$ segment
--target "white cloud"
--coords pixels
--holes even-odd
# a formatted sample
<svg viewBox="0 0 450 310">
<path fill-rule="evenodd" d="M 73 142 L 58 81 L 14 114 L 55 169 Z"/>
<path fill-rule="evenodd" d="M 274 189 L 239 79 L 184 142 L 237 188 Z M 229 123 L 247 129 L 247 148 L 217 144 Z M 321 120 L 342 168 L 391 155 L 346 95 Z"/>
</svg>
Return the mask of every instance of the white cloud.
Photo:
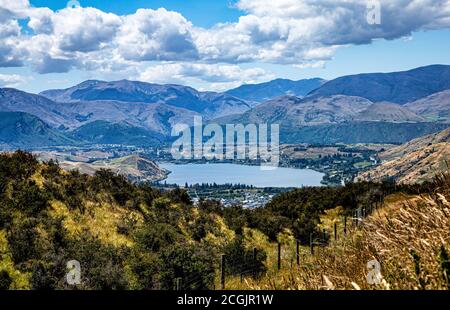
<svg viewBox="0 0 450 310">
<path fill-rule="evenodd" d="M 20 35 L 20 27 L 17 19 L 26 16 L 24 10 L 28 5 L 28 1 L 20 0 L 16 1 L 0 0 L 0 67 L 7 67 L 22 66 L 27 51 L 17 48 L 17 40 Z"/>
<path fill-rule="evenodd" d="M 192 29 L 192 24 L 185 19 L 181 14 L 175 12 L 171 12 L 161 8 L 157 10 L 144 9 L 140 9 L 134 14 L 125 16 L 119 33 L 115 41 L 120 52 L 123 57 L 128 60 L 142 61 L 159 60 L 165 61 L 170 60 L 176 60 L 197 59 L 197 54 L 196 47 L 191 35 Z"/>
<path fill-rule="evenodd" d="M 23 77 L 18 75 L 12 74 L 14 75 L 8 75 L 0 74 L 0 87 L 15 87 L 26 81 L 27 80 Z"/>
<path fill-rule="evenodd" d="M 184 63 L 169 67 L 174 73 L 172 77 L 162 68 L 149 68 L 148 76 L 157 79 L 173 79 L 190 77 L 215 83 L 232 83 L 231 78 L 241 81 L 253 79 L 252 74 L 234 65 L 247 62 L 261 62 L 292 65 L 300 67 L 321 65 L 332 57 L 338 47 L 353 44 L 367 44 L 376 39 L 391 39 L 410 36 L 413 31 L 450 28 L 450 0 L 381 0 L 381 25 L 370 25 L 366 19 L 366 0 L 239 0 L 235 6 L 246 13 L 237 22 L 217 25 L 208 29 L 196 27 L 179 13 L 162 9 L 141 9 L 133 14 L 120 16 L 93 8 L 68 8 L 56 11 L 45 8 L 32 8 L 27 0 L 0 0 L 0 67 L 30 65 L 39 73 L 64 72 L 74 69 L 109 71 L 129 71 L 129 67 L 146 67 L 148 61 L 166 61 Z M 32 34 L 22 34 L 17 19 L 29 17 L 28 26 L 33 30 Z M 207 66 L 203 63 L 220 63 L 223 65 Z M 228 63 L 230 67 L 224 67 L 223 63 Z M 187 60 L 191 63 L 191 67 L 186 65 Z"/>
<path fill-rule="evenodd" d="M 139 80 L 155 83 L 173 83 L 177 84 L 184 83 L 188 80 L 199 83 L 207 83 L 212 87 L 209 89 L 221 90 L 247 83 L 257 83 L 274 77 L 261 68 L 256 68 L 244 69 L 236 65 L 218 64 L 203 64 L 181 63 L 167 63 L 150 67 L 144 70 L 139 76 Z"/>
<path fill-rule="evenodd" d="M 336 47 L 351 44 L 367 44 L 378 38 L 392 39 L 410 35 L 413 31 L 444 28 L 450 28 L 450 0 L 381 0 L 381 17 L 382 21 L 380 25 L 370 25 L 367 21 L 367 0 L 276 0 L 240 0 L 236 6 L 248 14 L 241 17 L 237 23 L 224 25 L 212 30 L 204 30 L 199 36 L 199 47 L 205 58 L 217 59 L 227 61 L 231 59 L 235 61 L 263 61 L 277 63 L 301 64 L 305 60 L 326 60 L 331 58 Z"/>
<path fill-rule="evenodd" d="M 300 64 L 292 65 L 295 67 L 300 69 L 311 68 L 323 68 L 326 66 L 326 62 L 322 60 L 319 61 L 307 62 L 305 62 Z"/>
</svg>

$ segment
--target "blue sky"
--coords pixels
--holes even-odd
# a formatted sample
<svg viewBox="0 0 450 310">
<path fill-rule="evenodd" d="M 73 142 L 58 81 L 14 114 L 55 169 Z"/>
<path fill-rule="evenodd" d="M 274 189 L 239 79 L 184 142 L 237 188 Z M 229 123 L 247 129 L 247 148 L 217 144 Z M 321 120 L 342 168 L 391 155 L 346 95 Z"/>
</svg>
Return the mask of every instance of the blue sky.
<svg viewBox="0 0 450 310">
<path fill-rule="evenodd" d="M 122 0 L 79 0 L 80 4 L 84 7 L 92 6 L 106 12 L 111 12 L 121 15 L 134 13 L 138 9 L 142 8 L 157 9 L 163 7 L 169 10 L 178 12 L 198 26 L 205 27 L 211 27 L 218 23 L 233 22 L 237 21 L 243 12 L 235 8 L 235 1 L 231 0 L 132 0 L 128 1 Z M 63 9 L 66 5 L 66 1 L 30 0 L 31 4 L 38 7 L 48 7 L 54 10 Z"/>
<path fill-rule="evenodd" d="M 422 10 L 418 8 L 403 13 L 400 0 L 398 7 L 389 7 L 390 11 L 382 11 L 382 25 L 369 27 L 356 0 L 354 8 L 327 24 L 327 17 L 317 25 L 312 21 L 317 8 L 335 18 L 336 8 L 327 6 L 295 7 L 301 1 L 285 0 L 288 6 L 279 8 L 273 1 L 260 0 L 261 6 L 254 0 L 172 0 L 168 1 L 144 0 L 118 1 L 80 0 L 82 11 L 67 11 L 65 1 L 31 0 L 29 6 L 21 9 L 30 17 L 24 19 L 21 12 L 16 19 L 22 27 L 22 36 L 4 38 L 7 43 L 16 41 L 4 54 L 11 53 L 21 64 L 12 66 L 7 61 L 3 66 L 0 56 L 0 86 L 10 86 L 32 92 L 39 92 L 46 89 L 68 87 L 88 79 L 118 80 L 123 78 L 160 83 L 176 83 L 188 85 L 204 90 L 222 90 L 246 83 L 257 83 L 276 78 L 300 79 L 314 77 L 329 79 L 344 75 L 368 72 L 385 72 L 406 70 L 430 64 L 450 64 L 450 30 L 444 17 L 441 21 L 432 15 L 439 11 L 439 7 L 418 17 Z M 75 31 L 65 30 L 66 27 L 77 27 Z M 31 34 L 24 36 L 26 29 L 32 29 Z M 135 12 L 140 9 L 147 9 L 140 15 Z M 49 8 L 45 12 L 36 8 Z M 166 11 L 154 11 L 163 7 Z M 23 50 L 14 51 L 17 46 Z"/>
</svg>

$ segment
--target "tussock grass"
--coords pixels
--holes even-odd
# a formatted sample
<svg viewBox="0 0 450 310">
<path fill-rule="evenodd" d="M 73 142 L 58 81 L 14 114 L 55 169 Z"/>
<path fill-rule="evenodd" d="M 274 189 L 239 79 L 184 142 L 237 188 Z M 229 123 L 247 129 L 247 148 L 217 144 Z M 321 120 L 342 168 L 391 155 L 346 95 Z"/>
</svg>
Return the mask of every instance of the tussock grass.
<svg viewBox="0 0 450 310">
<path fill-rule="evenodd" d="M 304 246 L 300 252 L 300 265 L 291 264 L 284 259 L 281 272 L 271 269 L 260 279 L 245 278 L 242 283 L 236 279 L 231 279 L 227 285 L 229 289 L 280 289 L 287 290 L 348 289 L 396 289 L 407 290 L 430 289 L 449 289 L 450 269 L 449 257 L 450 247 L 450 175 L 446 173 L 436 178 L 434 191 L 422 196 L 395 195 L 387 198 L 384 206 L 366 219 L 361 226 L 349 228 L 347 237 L 340 236 L 339 241 L 332 240 L 328 247 L 317 247 L 314 256 L 310 255 Z M 369 270 L 366 263 L 376 259 L 381 265 L 381 281 L 377 284 L 368 284 L 367 277 Z M 332 223 L 331 214 L 335 215 L 335 209 L 327 217 L 324 223 L 327 227 Z M 273 264 L 272 260 L 267 264 Z"/>
</svg>

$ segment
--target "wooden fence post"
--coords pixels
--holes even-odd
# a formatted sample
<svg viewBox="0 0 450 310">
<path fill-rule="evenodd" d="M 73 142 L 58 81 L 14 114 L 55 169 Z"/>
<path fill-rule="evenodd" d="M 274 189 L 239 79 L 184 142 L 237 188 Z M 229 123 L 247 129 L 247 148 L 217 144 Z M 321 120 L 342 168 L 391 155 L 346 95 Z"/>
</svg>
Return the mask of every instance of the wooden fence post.
<svg viewBox="0 0 450 310">
<path fill-rule="evenodd" d="M 310 233 L 310 251 L 311 255 L 314 255 L 314 246 L 313 239 L 313 235 L 314 234 Z"/>
<path fill-rule="evenodd" d="M 296 240 L 296 262 L 298 266 L 300 262 L 299 246 L 299 240 Z"/>
<path fill-rule="evenodd" d="M 221 289 L 224 290 L 225 288 L 225 256 L 223 253 L 221 256 L 221 263 L 220 267 L 221 277 Z"/>
<path fill-rule="evenodd" d="M 180 278 L 176 278 L 176 290 L 178 291 L 182 290 L 182 278 L 178 277 Z"/>
<path fill-rule="evenodd" d="M 337 224 L 335 221 L 334 226 L 334 240 L 337 241 Z"/>
<path fill-rule="evenodd" d="M 348 234 L 347 233 L 347 217 L 345 214 L 344 219 L 344 235 Z"/>
<path fill-rule="evenodd" d="M 278 268 L 278 272 L 281 268 L 281 244 L 282 243 L 278 242 L 278 262 L 277 266 Z"/>
</svg>

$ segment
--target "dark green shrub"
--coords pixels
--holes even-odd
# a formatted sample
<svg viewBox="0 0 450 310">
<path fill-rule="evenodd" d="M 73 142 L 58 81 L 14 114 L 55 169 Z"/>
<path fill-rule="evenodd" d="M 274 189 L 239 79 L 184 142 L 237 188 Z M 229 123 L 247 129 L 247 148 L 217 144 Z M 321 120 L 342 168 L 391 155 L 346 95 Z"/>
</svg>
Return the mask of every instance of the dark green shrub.
<svg viewBox="0 0 450 310">
<path fill-rule="evenodd" d="M 9 289 L 12 282 L 13 281 L 8 272 L 9 271 L 3 270 L 1 270 L 0 273 L 0 290 L 5 290 Z"/>
</svg>

